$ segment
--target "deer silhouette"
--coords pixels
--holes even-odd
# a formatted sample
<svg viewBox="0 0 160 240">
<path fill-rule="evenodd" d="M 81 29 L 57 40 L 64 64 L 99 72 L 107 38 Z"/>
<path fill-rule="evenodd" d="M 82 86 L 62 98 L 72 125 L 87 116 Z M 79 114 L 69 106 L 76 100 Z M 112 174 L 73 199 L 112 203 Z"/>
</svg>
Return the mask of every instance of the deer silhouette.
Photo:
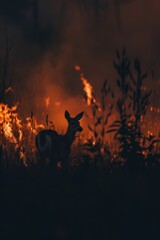
<svg viewBox="0 0 160 240">
<path fill-rule="evenodd" d="M 42 161 L 46 161 L 48 158 L 49 164 L 50 166 L 56 168 L 58 162 L 60 162 L 63 167 L 67 167 L 68 163 L 68 158 L 71 150 L 71 146 L 75 138 L 77 132 L 81 132 L 83 130 L 81 126 L 80 125 L 79 121 L 83 116 L 84 112 L 82 112 L 75 116 L 74 118 L 70 117 L 69 111 L 65 111 L 65 117 L 68 123 L 68 127 L 66 133 L 63 135 L 58 134 L 55 130 L 44 130 L 40 131 L 36 137 L 36 145 L 38 152 L 40 155 Z"/>
</svg>

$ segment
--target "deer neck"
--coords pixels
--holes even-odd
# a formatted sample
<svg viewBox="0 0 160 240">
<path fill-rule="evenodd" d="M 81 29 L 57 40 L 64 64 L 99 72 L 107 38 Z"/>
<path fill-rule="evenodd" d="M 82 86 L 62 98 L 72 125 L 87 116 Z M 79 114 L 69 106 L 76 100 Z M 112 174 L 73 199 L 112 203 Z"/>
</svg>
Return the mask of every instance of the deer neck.
<svg viewBox="0 0 160 240">
<path fill-rule="evenodd" d="M 75 134 L 77 133 L 72 132 L 70 128 L 68 127 L 67 131 L 65 135 L 65 136 L 67 140 L 70 145 L 72 144 L 75 138 Z"/>
</svg>

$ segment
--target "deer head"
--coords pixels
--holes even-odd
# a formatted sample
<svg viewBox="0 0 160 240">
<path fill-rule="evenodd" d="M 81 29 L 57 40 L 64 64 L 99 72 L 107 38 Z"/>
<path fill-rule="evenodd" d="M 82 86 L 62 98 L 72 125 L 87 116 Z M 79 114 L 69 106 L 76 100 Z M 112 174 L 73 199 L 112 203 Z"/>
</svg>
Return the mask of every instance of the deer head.
<svg viewBox="0 0 160 240">
<path fill-rule="evenodd" d="M 68 111 L 65 111 L 65 118 L 67 119 L 68 123 L 69 127 L 68 125 L 69 131 L 73 132 L 71 133 L 81 132 L 83 130 L 81 126 L 80 125 L 79 121 L 83 116 L 84 112 L 82 112 L 75 116 L 74 118 L 70 117 L 70 115 Z"/>
</svg>

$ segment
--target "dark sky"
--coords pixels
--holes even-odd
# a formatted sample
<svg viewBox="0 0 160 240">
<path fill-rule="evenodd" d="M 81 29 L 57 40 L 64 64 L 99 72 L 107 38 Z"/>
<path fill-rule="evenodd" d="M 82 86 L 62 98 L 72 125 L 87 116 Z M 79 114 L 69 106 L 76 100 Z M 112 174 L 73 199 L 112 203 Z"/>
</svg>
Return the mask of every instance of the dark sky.
<svg viewBox="0 0 160 240">
<path fill-rule="evenodd" d="M 8 34 L 10 39 L 14 38 L 14 44 L 12 58 L 12 63 L 14 66 L 14 81 L 20 101 L 25 102 L 26 111 L 28 111 L 33 100 L 32 106 L 39 106 L 43 98 L 47 96 L 51 96 L 52 102 L 61 101 L 61 111 L 68 107 L 73 112 L 77 111 L 76 102 L 78 103 L 79 109 L 83 108 L 83 103 L 81 103 L 82 91 L 82 86 L 77 74 L 74 70 L 74 65 L 78 64 L 82 66 L 83 71 L 95 88 L 99 87 L 106 77 L 110 80 L 114 87 L 115 76 L 112 64 L 116 50 L 125 46 L 130 56 L 133 57 L 139 56 L 143 60 L 144 66 L 150 73 L 154 68 L 155 74 L 155 81 L 159 81 L 160 47 L 160 19 L 159 15 L 160 9 L 160 0 L 59 0 L 55 1 L 51 0 L 6 0 L 0 1 L 1 29 L 1 49 L 4 45 L 3 36 L 4 24 L 7 24 Z M 57 110 L 55 105 L 55 110 L 51 109 L 55 113 Z"/>
</svg>

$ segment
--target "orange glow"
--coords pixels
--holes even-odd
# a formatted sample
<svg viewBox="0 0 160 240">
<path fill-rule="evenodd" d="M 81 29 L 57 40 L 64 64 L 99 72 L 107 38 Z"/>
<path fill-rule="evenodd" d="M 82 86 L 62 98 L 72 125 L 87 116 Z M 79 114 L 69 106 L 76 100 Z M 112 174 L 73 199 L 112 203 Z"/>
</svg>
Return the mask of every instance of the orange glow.
<svg viewBox="0 0 160 240">
<path fill-rule="evenodd" d="M 150 109 L 151 113 L 153 110 L 153 106 L 151 106 Z"/>
<path fill-rule="evenodd" d="M 26 119 L 27 123 L 27 127 L 32 133 L 37 134 L 39 129 L 43 129 L 44 127 L 44 125 L 42 124 L 38 124 L 35 118 L 33 117 L 27 117 Z"/>
<path fill-rule="evenodd" d="M 158 107 L 156 107 L 150 106 L 150 112 L 160 113 L 160 108 Z"/>
<path fill-rule="evenodd" d="M 81 80 L 83 85 L 83 89 L 85 93 L 87 100 L 86 98 L 87 104 L 89 107 L 91 104 L 96 102 L 96 100 L 94 96 L 94 94 L 93 87 L 85 77 L 83 73 L 81 71 L 80 76 L 80 80 Z M 75 70 L 79 71 L 81 70 L 80 66 L 76 65 L 75 68 Z"/>
<path fill-rule="evenodd" d="M 18 141 L 22 139 L 22 134 L 21 127 L 22 129 L 21 121 L 18 117 L 18 115 L 15 111 L 17 110 L 17 106 L 16 105 L 10 108 L 7 104 L 0 104 L 0 128 L 1 132 L 5 137 L 5 138 L 9 140 L 9 142 L 14 143 L 16 144 Z M 13 128 L 17 128 L 18 129 L 18 133 L 19 137 L 17 139 L 15 136 L 13 132 Z"/>
<path fill-rule="evenodd" d="M 58 107 L 62 104 L 61 103 L 60 101 L 56 101 L 55 104 L 56 107 Z"/>
<path fill-rule="evenodd" d="M 22 121 L 19 117 L 18 113 L 17 112 L 17 105 L 10 107 L 6 104 L 1 103 L 0 106 L 0 143 L 3 149 L 7 150 L 12 156 L 13 152 L 13 148 L 18 155 L 19 153 L 19 159 L 22 160 L 24 165 L 27 166 L 27 149 L 32 152 L 36 151 L 35 150 L 35 143 L 34 145 L 35 134 L 37 134 L 39 130 L 44 128 L 44 124 L 38 124 L 36 120 L 33 116 L 26 118 L 27 123 L 22 123 Z"/>
<path fill-rule="evenodd" d="M 45 103 L 46 110 L 49 106 L 50 102 L 50 96 L 49 96 L 44 99 Z"/>
<path fill-rule="evenodd" d="M 75 67 L 75 70 L 80 71 L 81 69 L 82 68 L 78 65 L 75 65 L 74 69 Z"/>
<path fill-rule="evenodd" d="M 147 158 L 147 151 L 143 150 L 142 153 L 145 158 Z"/>
<path fill-rule="evenodd" d="M 148 137 L 154 136 L 152 135 L 154 134 L 150 131 L 148 131 Z"/>
<path fill-rule="evenodd" d="M 94 102 L 95 99 L 93 97 L 93 87 L 92 86 L 83 75 L 82 73 L 80 77 L 83 84 L 84 90 L 84 91 L 87 97 L 87 105 L 90 106 L 92 102 L 92 99 Z"/>
</svg>

